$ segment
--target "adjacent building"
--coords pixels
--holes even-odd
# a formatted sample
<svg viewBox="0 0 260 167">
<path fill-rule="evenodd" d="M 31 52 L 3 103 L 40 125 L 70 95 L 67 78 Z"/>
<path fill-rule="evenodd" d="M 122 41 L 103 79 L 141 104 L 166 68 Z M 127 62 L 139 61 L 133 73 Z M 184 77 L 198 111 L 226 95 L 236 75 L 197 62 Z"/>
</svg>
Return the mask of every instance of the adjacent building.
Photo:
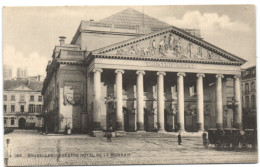
<svg viewBox="0 0 260 167">
<path fill-rule="evenodd" d="M 43 97 L 41 93 L 43 82 L 27 80 L 5 80 L 4 83 L 3 100 L 4 122 L 4 127 L 13 128 L 21 128 L 19 129 L 41 127 L 43 122 L 43 118 L 41 117 L 42 113 L 43 101 Z"/>
<path fill-rule="evenodd" d="M 66 126 L 70 126 L 73 132 L 91 132 L 95 135 L 111 127 L 119 133 L 126 131 L 156 131 L 160 132 L 185 131 L 192 132 L 212 128 L 222 129 L 228 127 L 242 128 L 241 75 L 241 67 L 246 61 L 202 39 L 198 30 L 181 29 L 163 22 L 132 9 L 127 9 L 99 21 L 81 21 L 79 26 L 70 44 L 65 44 L 65 37 L 60 37 L 60 45 L 55 46 L 52 57 L 46 69 L 46 77 L 44 81 L 42 92 L 44 96 L 44 108 L 48 130 L 55 133 L 64 132 Z M 226 106 L 234 96 L 237 102 L 237 108 L 235 112 Z"/>
<path fill-rule="evenodd" d="M 256 97 L 256 66 L 253 66 L 243 70 L 242 75 L 242 79 L 241 83 L 242 91 L 243 116 L 243 120 L 244 128 L 253 129 L 257 127 L 257 122 Z"/>
</svg>

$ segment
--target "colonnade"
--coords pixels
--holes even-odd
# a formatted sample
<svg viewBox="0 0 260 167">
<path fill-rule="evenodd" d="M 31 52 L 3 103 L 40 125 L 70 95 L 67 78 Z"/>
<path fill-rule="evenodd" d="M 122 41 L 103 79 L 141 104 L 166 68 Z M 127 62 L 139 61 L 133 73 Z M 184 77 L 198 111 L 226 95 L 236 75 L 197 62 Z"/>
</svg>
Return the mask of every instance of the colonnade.
<svg viewBox="0 0 260 167">
<path fill-rule="evenodd" d="M 101 77 L 102 69 L 93 69 L 94 77 L 94 82 L 93 121 L 93 130 L 100 130 L 101 96 Z M 164 121 L 164 110 L 165 106 L 164 95 L 164 77 L 166 73 L 160 70 L 157 74 L 157 117 L 158 132 L 165 132 Z M 186 74 L 180 71 L 177 75 L 177 93 L 178 97 L 177 104 L 178 104 L 177 121 L 178 131 L 182 132 L 185 131 L 184 103 L 184 78 Z M 143 95 L 144 91 L 143 78 L 145 74 L 145 71 L 136 71 L 137 77 L 137 127 L 137 131 L 144 131 L 144 105 L 143 103 L 144 99 Z M 115 70 L 116 76 L 115 82 L 116 84 L 116 131 L 123 131 L 122 97 L 122 86 L 124 70 L 120 69 L 121 70 Z M 197 90 L 197 131 L 204 131 L 204 106 L 203 83 L 203 79 L 206 75 L 202 73 L 198 73 L 197 76 L 196 86 Z M 223 129 L 223 99 L 222 80 L 224 75 L 220 74 L 216 74 L 216 129 Z M 234 120 L 240 130 L 242 127 L 242 108 L 241 104 L 240 81 L 240 76 L 235 76 L 235 97 L 238 102 L 238 106 L 236 111 L 234 115 Z"/>
</svg>

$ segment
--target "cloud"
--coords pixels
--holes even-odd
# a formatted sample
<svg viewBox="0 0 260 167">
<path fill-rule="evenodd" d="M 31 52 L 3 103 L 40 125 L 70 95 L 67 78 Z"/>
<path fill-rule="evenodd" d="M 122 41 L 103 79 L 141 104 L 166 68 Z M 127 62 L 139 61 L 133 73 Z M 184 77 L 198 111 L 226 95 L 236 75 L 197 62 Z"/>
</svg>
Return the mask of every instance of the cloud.
<svg viewBox="0 0 260 167">
<path fill-rule="evenodd" d="M 171 17 L 167 17 L 161 20 L 166 22 L 179 28 L 200 29 L 201 36 L 204 40 L 213 44 L 227 51 L 247 60 L 249 62 L 244 65 L 247 66 L 254 65 L 256 56 L 255 51 L 255 40 L 254 27 L 250 27 L 249 24 L 243 22 L 238 20 L 233 20 L 227 15 L 220 15 L 216 13 L 203 13 L 203 14 L 199 11 L 187 11 L 181 18 Z"/>
<path fill-rule="evenodd" d="M 198 11 L 190 11 L 185 13 L 181 19 L 178 19 L 174 17 L 168 17 L 164 19 L 164 21 L 170 23 L 168 24 L 174 25 L 181 28 L 197 28 L 202 30 L 202 32 L 211 32 L 219 30 L 223 30 L 239 32 L 247 32 L 251 30 L 250 26 L 247 24 L 237 20 L 233 21 L 231 20 L 229 16 L 225 15 L 221 15 L 221 16 L 216 13 L 203 13 L 203 14 Z"/>
<path fill-rule="evenodd" d="M 32 53 L 27 56 L 26 56 L 22 53 L 18 51 L 12 46 L 7 46 L 3 48 L 3 64 L 5 64 L 11 66 L 13 70 L 13 76 L 16 76 L 16 69 L 19 67 L 27 67 L 28 73 L 29 76 L 40 75 L 45 75 L 45 71 L 48 61 L 48 59 L 40 55 L 36 52 Z"/>
</svg>

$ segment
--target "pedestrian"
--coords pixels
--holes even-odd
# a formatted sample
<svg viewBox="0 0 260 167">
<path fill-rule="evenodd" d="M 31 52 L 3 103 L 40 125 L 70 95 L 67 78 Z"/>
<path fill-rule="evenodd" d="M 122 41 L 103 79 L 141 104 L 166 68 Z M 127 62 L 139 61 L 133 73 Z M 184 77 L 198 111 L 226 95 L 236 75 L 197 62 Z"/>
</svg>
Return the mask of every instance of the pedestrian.
<svg viewBox="0 0 260 167">
<path fill-rule="evenodd" d="M 12 145 L 10 141 L 10 139 L 6 139 L 6 142 L 4 148 L 5 158 L 4 156 L 5 166 L 8 166 L 8 162 L 9 158 L 11 158 L 13 156 L 13 152 Z"/>
<path fill-rule="evenodd" d="M 65 125 L 65 136 L 68 132 L 68 125 Z"/>
<path fill-rule="evenodd" d="M 203 143 L 204 146 L 206 144 L 207 140 L 207 135 L 205 129 L 202 135 Z"/>
<path fill-rule="evenodd" d="M 111 142 L 112 140 L 112 131 L 113 129 L 110 125 L 109 131 L 108 129 L 107 140 Z"/>
<path fill-rule="evenodd" d="M 179 132 L 178 139 L 178 144 L 181 145 L 182 141 L 181 132 Z"/>
</svg>

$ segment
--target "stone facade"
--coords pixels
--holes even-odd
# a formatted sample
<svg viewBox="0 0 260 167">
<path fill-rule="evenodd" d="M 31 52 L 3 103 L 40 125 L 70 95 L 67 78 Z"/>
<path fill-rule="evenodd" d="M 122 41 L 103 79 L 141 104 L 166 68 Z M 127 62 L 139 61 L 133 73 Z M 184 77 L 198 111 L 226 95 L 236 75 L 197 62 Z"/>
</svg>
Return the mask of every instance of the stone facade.
<svg viewBox="0 0 260 167">
<path fill-rule="evenodd" d="M 256 66 L 248 68 L 244 70 L 243 69 L 242 76 L 241 85 L 242 95 L 242 99 L 243 115 L 243 119 L 244 127 L 247 128 L 252 129 L 257 127 L 256 118 L 257 120 L 257 114 L 256 109 L 257 105 L 256 100 Z"/>
<path fill-rule="evenodd" d="M 36 81 L 20 80 L 22 81 L 16 80 L 7 80 L 5 81 L 4 82 L 4 93 L 3 91 L 4 99 L 3 103 L 4 113 L 4 127 L 11 128 L 22 128 L 20 129 L 29 128 L 35 128 L 42 127 L 43 121 L 43 117 L 39 116 L 42 114 L 43 101 L 43 98 L 41 94 L 42 84 L 42 82 Z"/>
<path fill-rule="evenodd" d="M 56 133 L 64 132 L 65 126 L 69 124 L 74 132 L 93 132 L 105 130 L 111 127 L 118 132 L 125 131 L 156 131 L 160 132 L 185 131 L 192 132 L 212 128 L 218 128 L 233 127 L 235 121 L 236 128 L 242 129 L 242 111 L 240 94 L 235 92 L 240 90 L 241 65 L 246 61 L 229 53 L 181 29 L 154 21 L 154 17 L 149 20 L 155 23 L 148 26 L 119 24 L 116 16 L 127 13 L 135 15 L 135 11 L 128 9 L 111 17 L 104 22 L 90 22 L 82 21 L 71 43 L 66 45 L 62 36 L 60 45 L 55 47 L 52 60 L 48 65 L 46 70 L 47 74 L 42 91 L 44 98 L 45 110 L 48 114 L 47 127 Z M 236 113 L 227 108 L 227 103 L 235 96 L 238 102 Z M 145 19 L 150 19 L 146 16 Z"/>
</svg>

